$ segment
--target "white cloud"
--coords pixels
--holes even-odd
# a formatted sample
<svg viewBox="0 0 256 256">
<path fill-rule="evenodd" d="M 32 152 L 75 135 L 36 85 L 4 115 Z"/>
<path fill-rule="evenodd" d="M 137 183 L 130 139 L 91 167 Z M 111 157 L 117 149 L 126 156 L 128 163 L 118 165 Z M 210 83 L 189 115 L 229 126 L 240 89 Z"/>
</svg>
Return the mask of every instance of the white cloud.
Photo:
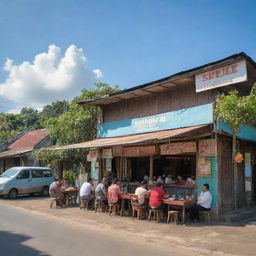
<svg viewBox="0 0 256 256">
<path fill-rule="evenodd" d="M 3 69 L 8 72 L 7 79 L 0 86 L 0 96 L 16 101 L 33 105 L 44 105 L 58 99 L 65 99 L 69 100 L 73 97 L 79 95 L 82 88 L 91 88 L 95 82 L 103 76 L 102 72 L 98 69 L 90 70 L 87 64 L 87 59 L 84 54 L 83 49 L 79 49 L 74 45 L 70 45 L 66 50 L 64 55 L 61 55 L 61 49 L 54 45 L 50 45 L 47 52 L 36 55 L 32 63 L 25 61 L 19 65 L 15 65 L 12 60 L 7 59 Z"/>
</svg>

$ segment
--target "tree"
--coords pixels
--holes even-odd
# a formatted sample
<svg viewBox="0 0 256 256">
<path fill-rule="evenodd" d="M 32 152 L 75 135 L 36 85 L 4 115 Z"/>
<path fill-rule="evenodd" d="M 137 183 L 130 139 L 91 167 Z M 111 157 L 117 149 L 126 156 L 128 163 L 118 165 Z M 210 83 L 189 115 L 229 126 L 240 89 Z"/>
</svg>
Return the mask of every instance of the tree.
<svg viewBox="0 0 256 256">
<path fill-rule="evenodd" d="M 33 130 L 42 128 L 42 127 L 39 120 L 39 114 L 38 110 L 34 109 L 30 107 L 23 107 L 20 112 L 20 116 L 25 128 L 29 128 Z"/>
<path fill-rule="evenodd" d="M 236 138 L 242 124 L 247 124 L 256 125 L 256 82 L 252 88 L 250 94 L 245 96 L 240 96 L 237 90 L 230 91 L 228 95 L 222 94 L 217 98 L 215 112 L 217 118 L 224 121 L 229 123 L 232 130 L 232 156 L 234 175 L 235 204 L 235 209 L 237 209 L 237 204 L 238 182 L 238 167 L 235 161 L 235 157 L 237 149 L 236 148 Z"/>
<path fill-rule="evenodd" d="M 6 114 L 2 113 L 0 113 L 0 144 L 6 141 L 12 137 L 10 136 L 15 136 L 16 134 L 16 132 L 11 130 L 11 126 L 9 122 L 8 121 Z"/>
<path fill-rule="evenodd" d="M 43 110 L 39 113 L 39 117 L 41 124 L 42 124 L 48 120 L 48 119 L 57 117 L 64 113 L 65 112 L 69 110 L 69 102 L 65 100 L 57 100 L 48 105 L 44 106 Z"/>
<path fill-rule="evenodd" d="M 57 117 L 53 117 L 49 119 L 44 122 L 47 128 L 50 132 L 52 138 L 58 146 L 77 143 L 94 139 L 96 137 L 98 120 L 101 115 L 101 111 L 99 107 L 91 106 L 84 106 L 77 104 L 77 101 L 93 99 L 96 98 L 113 93 L 119 90 L 119 86 L 112 87 L 105 83 L 97 83 L 95 89 L 88 90 L 84 88 L 80 96 L 74 98 L 69 104 L 69 109 Z M 87 171 L 88 169 L 88 165 L 86 157 L 86 149 L 77 149 L 75 150 L 65 150 L 67 152 L 63 152 L 64 150 L 60 150 L 58 153 L 44 150 L 40 150 L 36 155 L 39 160 L 50 161 L 63 161 L 65 158 L 65 161 L 70 161 L 76 163 L 80 162 Z"/>
</svg>

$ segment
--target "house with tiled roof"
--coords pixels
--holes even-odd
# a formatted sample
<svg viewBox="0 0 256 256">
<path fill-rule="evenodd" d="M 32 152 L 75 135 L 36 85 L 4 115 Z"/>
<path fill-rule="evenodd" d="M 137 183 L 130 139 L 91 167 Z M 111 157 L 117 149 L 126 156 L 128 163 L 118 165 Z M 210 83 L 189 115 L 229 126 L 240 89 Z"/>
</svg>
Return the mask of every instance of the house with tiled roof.
<svg viewBox="0 0 256 256">
<path fill-rule="evenodd" d="M 52 145 L 52 140 L 51 140 L 49 131 L 46 129 L 39 129 L 41 130 L 29 131 L 25 131 L 1 145 L 0 146 L 0 174 L 7 169 L 16 166 L 40 166 L 40 163 L 36 159 L 33 154 L 34 151 L 43 147 L 47 147 Z"/>
</svg>

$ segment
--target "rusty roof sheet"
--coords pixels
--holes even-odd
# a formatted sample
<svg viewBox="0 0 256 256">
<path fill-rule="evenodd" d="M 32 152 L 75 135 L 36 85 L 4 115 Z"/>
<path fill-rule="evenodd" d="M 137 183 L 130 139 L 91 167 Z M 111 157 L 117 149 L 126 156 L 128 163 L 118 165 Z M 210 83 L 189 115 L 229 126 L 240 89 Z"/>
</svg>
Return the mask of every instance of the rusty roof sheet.
<svg viewBox="0 0 256 256">
<path fill-rule="evenodd" d="M 8 149 L 20 149 L 29 148 L 33 148 L 41 141 L 47 136 L 49 135 L 49 131 L 46 129 L 41 129 L 39 130 L 31 131 L 26 133 L 20 138 L 10 145 L 9 145 Z"/>
<path fill-rule="evenodd" d="M 119 137 L 101 138 L 96 139 L 91 141 L 84 142 L 76 144 L 68 145 L 60 147 L 56 147 L 55 150 L 62 149 L 68 149 L 89 148 L 101 148 L 113 146 L 123 145 L 127 145 L 141 143 L 149 143 L 153 141 L 157 141 L 166 140 L 170 138 L 183 138 L 193 136 L 198 136 L 204 134 L 210 134 L 211 132 L 210 125 L 199 125 L 201 126 L 196 126 L 176 129 L 153 132 L 141 134 L 132 135 Z"/>
<path fill-rule="evenodd" d="M 33 149 L 31 148 L 27 148 L 23 149 L 11 149 L 1 152 L 0 153 L 0 158 L 7 158 L 17 156 L 33 151 Z"/>
</svg>

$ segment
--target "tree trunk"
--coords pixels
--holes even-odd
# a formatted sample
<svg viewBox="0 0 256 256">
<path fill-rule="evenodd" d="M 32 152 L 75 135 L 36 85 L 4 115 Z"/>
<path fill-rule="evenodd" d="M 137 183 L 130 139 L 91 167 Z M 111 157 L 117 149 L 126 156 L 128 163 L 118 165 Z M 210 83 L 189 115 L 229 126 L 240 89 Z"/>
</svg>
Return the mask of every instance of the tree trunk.
<svg viewBox="0 0 256 256">
<path fill-rule="evenodd" d="M 237 205 L 238 191 L 238 168 L 237 164 L 235 160 L 236 150 L 236 134 L 234 133 L 233 132 L 232 149 L 232 157 L 233 165 L 234 181 L 234 202 L 235 210 L 237 209 Z"/>
</svg>

